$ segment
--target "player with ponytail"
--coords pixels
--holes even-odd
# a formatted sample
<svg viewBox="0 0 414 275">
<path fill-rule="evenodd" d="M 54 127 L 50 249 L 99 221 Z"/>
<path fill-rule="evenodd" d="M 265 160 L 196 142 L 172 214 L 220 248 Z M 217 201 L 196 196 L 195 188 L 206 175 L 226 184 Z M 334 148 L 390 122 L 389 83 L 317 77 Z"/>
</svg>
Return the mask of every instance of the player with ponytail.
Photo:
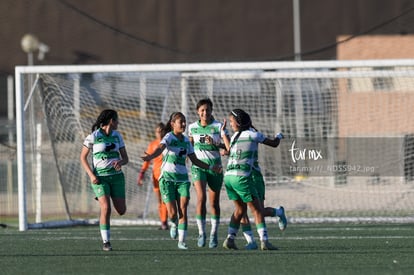
<svg viewBox="0 0 414 275">
<path fill-rule="evenodd" d="M 121 166 L 128 164 L 128 156 L 122 136 L 117 130 L 119 121 L 117 111 L 109 109 L 102 111 L 91 128 L 92 133 L 85 138 L 80 156 L 80 160 L 82 165 L 89 177 L 92 184 L 91 185 L 100 206 L 100 214 L 99 223 L 100 231 L 103 243 L 103 251 L 111 251 L 112 247 L 110 241 L 110 228 L 111 200 L 114 207 L 118 214 L 122 215 L 126 212 L 125 189 L 125 180 Z M 88 162 L 88 154 L 92 152 L 93 160 L 92 168 Z"/>
<path fill-rule="evenodd" d="M 253 127 L 251 119 L 248 113 L 241 109 L 235 109 L 231 111 L 229 118 L 230 124 L 234 132 L 229 144 L 229 158 L 226 171 L 224 177 L 224 182 L 229 199 L 234 201 L 235 208 L 230 221 L 227 237 L 222 247 L 229 249 L 238 249 L 234 241 L 240 227 L 242 218 L 247 216 L 247 207 L 249 207 L 254 216 L 257 230 L 260 238 L 262 250 L 277 250 L 268 240 L 267 230 L 264 217 L 264 212 L 261 197 L 255 185 L 253 174 L 254 165 L 257 161 L 258 147 L 259 142 L 272 147 L 277 147 L 280 142 L 280 138 L 269 139 L 259 132 Z"/>
<path fill-rule="evenodd" d="M 170 236 L 174 239 L 178 238 L 178 248 L 184 250 L 188 249 L 186 242 L 185 243 L 187 233 L 188 219 L 187 211 L 190 198 L 190 183 L 186 166 L 186 160 L 187 156 L 191 160 L 193 164 L 203 169 L 208 169 L 218 173 L 222 172 L 221 164 L 211 165 L 198 159 L 194 152 L 194 149 L 188 137 L 184 135 L 186 128 L 186 117 L 180 112 L 173 112 L 164 129 L 165 133 L 158 146 L 154 152 L 145 154 L 142 158 L 145 161 L 149 161 L 157 157 L 158 155 L 163 154 L 161 173 L 159 180 L 159 185 L 161 194 L 163 201 L 166 205 L 170 223 Z"/>
</svg>

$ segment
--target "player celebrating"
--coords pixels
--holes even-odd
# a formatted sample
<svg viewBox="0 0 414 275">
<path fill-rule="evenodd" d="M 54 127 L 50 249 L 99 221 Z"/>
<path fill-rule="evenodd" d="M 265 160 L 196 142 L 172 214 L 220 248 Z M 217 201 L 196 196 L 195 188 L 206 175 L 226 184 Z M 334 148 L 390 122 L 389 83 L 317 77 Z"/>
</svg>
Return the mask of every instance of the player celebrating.
<svg viewBox="0 0 414 275">
<path fill-rule="evenodd" d="M 222 187 L 223 179 L 222 173 L 215 173 L 214 171 L 203 169 L 193 165 L 191 169 L 193 184 L 195 188 L 197 196 L 196 213 L 196 220 L 199 234 L 197 243 L 198 247 L 204 247 L 206 240 L 206 202 L 207 198 L 206 189 L 208 185 L 208 195 L 210 204 L 211 220 L 211 227 L 209 244 L 209 248 L 213 248 L 217 247 L 218 241 L 217 234 L 220 221 L 220 192 Z M 191 142 L 194 146 L 196 156 L 201 160 L 211 165 L 221 165 L 220 147 L 221 141 L 221 135 L 227 135 L 222 123 L 216 121 L 212 115 L 213 108 L 213 104 L 211 100 L 207 98 L 199 101 L 196 106 L 199 120 L 189 125 L 189 137 Z"/>
<path fill-rule="evenodd" d="M 161 195 L 163 200 L 166 205 L 171 223 L 170 234 L 173 239 L 177 238 L 178 233 L 178 249 L 188 249 L 185 240 L 187 232 L 188 219 L 187 214 L 187 210 L 190 197 L 190 184 L 185 161 L 188 155 L 192 163 L 204 169 L 210 169 L 220 174 L 222 169 L 220 165 L 210 165 L 198 159 L 194 152 L 194 149 L 188 137 L 183 134 L 186 128 L 186 120 L 184 115 L 179 112 L 171 113 L 170 119 L 166 125 L 165 131 L 166 135 L 162 139 L 156 150 L 151 154 L 147 154 L 141 158 L 145 161 L 149 161 L 154 158 L 163 153 L 163 158 L 159 182 Z"/>
<path fill-rule="evenodd" d="M 240 109 L 234 109 L 229 116 L 230 124 L 234 132 L 235 132 L 231 139 L 229 148 L 229 159 L 226 171 L 224 177 L 224 182 L 229 199 L 234 201 L 235 209 L 232 215 L 228 229 L 228 235 L 222 246 L 228 249 L 237 249 L 235 242 L 235 237 L 239 230 L 242 217 L 246 215 L 248 206 L 253 213 L 257 229 L 260 239 L 262 250 L 277 250 L 268 240 L 267 230 L 263 213 L 263 209 L 258 192 L 253 182 L 252 175 L 252 171 L 258 150 L 258 144 L 261 143 L 275 148 L 280 142 L 279 138 L 269 139 L 259 132 L 251 130 L 252 125 L 250 117 L 246 112 Z"/>
<path fill-rule="evenodd" d="M 282 206 L 276 208 L 270 207 L 264 207 L 265 193 L 265 184 L 263 176 L 259 165 L 258 158 L 258 154 L 254 154 L 255 158 L 252 169 L 252 180 L 257 191 L 259 196 L 263 211 L 264 217 L 278 217 L 278 225 L 280 230 L 283 231 L 287 228 L 287 221 L 284 209 L 284 207 Z M 258 248 L 254 238 L 249 219 L 246 212 L 241 221 L 241 225 L 243 234 L 247 242 L 244 249 L 250 250 Z M 274 137 L 280 141 L 284 138 L 282 133 L 279 133 Z M 252 125 L 251 127 L 251 131 L 257 131 Z"/>
<path fill-rule="evenodd" d="M 153 190 L 157 198 L 158 206 L 158 212 L 161 223 L 160 230 L 169 230 L 167 218 L 168 219 L 167 209 L 162 200 L 159 187 L 159 179 L 161 172 L 162 159 L 162 155 L 160 155 L 153 159 L 152 176 L 153 186 Z M 155 151 L 161 141 L 163 129 L 166 127 L 163 123 L 158 123 L 155 129 L 155 134 L 156 138 L 149 144 L 146 152 L 151 153 Z M 149 168 L 151 162 L 147 161 L 143 163 L 140 171 L 137 182 L 138 185 L 141 186 L 143 185 L 143 181 L 146 170 Z"/>
<path fill-rule="evenodd" d="M 86 137 L 80 156 L 80 160 L 92 183 L 92 187 L 100 206 L 100 213 L 99 224 L 101 235 L 103 242 L 103 251 L 109 251 L 113 250 L 110 243 L 110 223 L 111 207 L 110 198 L 119 215 L 123 215 L 126 211 L 125 190 L 125 179 L 121 167 L 128 163 L 128 156 L 122 136 L 117 130 L 118 126 L 118 115 L 116 111 L 108 109 L 101 112 L 96 121 L 92 127 L 92 133 Z M 90 166 L 87 159 L 91 150 L 93 155 L 93 170 Z"/>
</svg>

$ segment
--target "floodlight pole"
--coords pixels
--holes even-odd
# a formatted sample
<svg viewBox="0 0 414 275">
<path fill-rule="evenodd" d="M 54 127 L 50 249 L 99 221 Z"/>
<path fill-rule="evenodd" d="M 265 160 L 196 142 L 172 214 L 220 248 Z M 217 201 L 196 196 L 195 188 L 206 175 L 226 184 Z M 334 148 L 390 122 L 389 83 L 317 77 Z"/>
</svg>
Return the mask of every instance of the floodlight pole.
<svg viewBox="0 0 414 275">
<path fill-rule="evenodd" d="M 25 231 L 28 229 L 26 191 L 27 191 L 26 180 L 26 173 L 24 141 L 25 134 L 24 123 L 24 92 L 23 94 L 24 84 L 20 72 L 16 71 L 15 80 L 16 78 L 16 127 L 17 147 L 18 189 L 18 198 L 19 220 L 19 231 Z M 29 66 L 33 66 L 33 52 L 37 50 L 38 46 L 38 40 L 33 34 L 25 34 L 21 40 L 21 45 L 22 49 L 27 55 L 27 62 Z"/>
<path fill-rule="evenodd" d="M 295 61 L 300 61 L 301 59 L 301 39 L 300 20 L 300 0 L 293 0 L 293 20 L 294 40 L 294 53 Z"/>
<path fill-rule="evenodd" d="M 7 97 L 8 101 L 7 105 L 8 121 L 8 136 L 9 146 L 12 147 L 15 145 L 14 135 L 13 131 L 11 127 L 12 123 L 15 119 L 14 112 L 14 78 L 10 74 L 7 78 Z M 7 161 L 7 187 L 6 189 L 7 191 L 8 200 L 7 209 L 9 213 L 13 208 L 12 204 L 14 175 L 13 172 L 13 162 L 10 158 Z"/>
<path fill-rule="evenodd" d="M 28 66 L 32 66 L 34 65 L 33 52 L 28 52 L 27 55 L 27 64 Z"/>
<path fill-rule="evenodd" d="M 18 184 L 19 216 L 19 230 L 22 231 L 28 230 L 26 193 L 27 189 L 25 156 L 24 143 L 25 134 L 24 125 L 24 91 L 23 93 L 24 85 L 20 72 L 16 71 L 16 125 L 17 147 Z M 45 53 L 50 50 L 48 46 L 40 42 L 36 36 L 32 34 L 25 34 L 21 40 L 21 45 L 22 49 L 27 55 L 27 60 L 28 66 L 34 66 L 33 52 L 39 51 L 38 59 L 43 59 Z M 41 174 L 38 173 L 36 178 L 37 182 L 37 210 L 41 209 L 40 199 L 41 185 Z M 36 172 L 41 173 L 41 162 L 38 157 L 36 160 Z M 36 136 L 37 140 L 36 149 L 39 150 L 40 139 L 39 135 Z M 42 219 L 41 218 L 39 210 L 36 216 L 36 222 Z M 33 80 L 32 76 L 29 76 L 29 85 L 33 85 Z M 34 128 L 39 132 L 40 127 Z M 41 157 L 39 152 L 37 152 L 39 158 Z"/>
</svg>

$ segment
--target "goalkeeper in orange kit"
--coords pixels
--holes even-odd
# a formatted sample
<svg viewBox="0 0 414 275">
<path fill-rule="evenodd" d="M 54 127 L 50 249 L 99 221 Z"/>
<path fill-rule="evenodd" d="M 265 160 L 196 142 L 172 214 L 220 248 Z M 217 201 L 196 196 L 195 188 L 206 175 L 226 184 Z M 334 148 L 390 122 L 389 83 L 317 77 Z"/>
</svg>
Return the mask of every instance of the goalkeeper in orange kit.
<svg viewBox="0 0 414 275">
<path fill-rule="evenodd" d="M 162 158 L 162 154 L 157 157 L 153 159 L 152 175 L 153 185 L 153 190 L 157 198 L 158 206 L 158 210 L 159 216 L 161 223 L 160 229 L 164 230 L 168 230 L 169 228 L 167 220 L 168 216 L 167 209 L 161 198 L 159 186 L 159 179 L 161 172 Z M 164 128 L 164 123 L 158 123 L 155 129 L 155 134 L 156 138 L 150 142 L 146 151 L 149 154 L 153 153 L 158 147 L 162 137 L 162 132 Z M 148 169 L 150 165 L 150 161 L 145 161 L 142 166 L 137 180 L 137 184 L 142 187 L 145 173 Z"/>
</svg>

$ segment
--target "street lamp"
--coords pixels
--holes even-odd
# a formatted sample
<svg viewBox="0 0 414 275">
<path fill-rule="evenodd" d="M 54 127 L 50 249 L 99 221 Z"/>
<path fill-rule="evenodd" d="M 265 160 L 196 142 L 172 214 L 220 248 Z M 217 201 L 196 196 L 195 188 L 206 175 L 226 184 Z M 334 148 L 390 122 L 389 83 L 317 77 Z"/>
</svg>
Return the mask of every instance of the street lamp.
<svg viewBox="0 0 414 275">
<path fill-rule="evenodd" d="M 42 124 L 40 123 L 35 124 L 35 115 L 34 105 L 30 104 L 31 119 L 30 122 L 32 126 L 32 131 L 35 135 L 33 141 L 31 142 L 35 142 L 35 159 L 32 155 L 32 164 L 34 164 L 32 171 L 32 176 L 34 180 L 35 184 L 36 192 L 35 198 L 36 206 L 36 222 L 40 223 L 42 219 L 41 215 L 42 211 L 41 212 L 42 207 L 41 198 L 42 189 L 41 178 L 42 178 L 41 151 Z M 33 55 L 34 52 L 38 51 L 38 60 L 43 60 L 45 56 L 45 53 L 49 51 L 49 47 L 45 44 L 41 42 L 35 35 L 31 34 L 25 34 L 21 40 L 21 46 L 24 52 L 27 53 L 28 59 L 28 66 L 34 66 Z M 30 88 L 29 102 L 32 93 L 36 85 L 36 80 L 33 84 L 33 75 L 29 73 L 28 80 L 28 84 Z M 25 192 L 24 187 L 19 187 L 19 196 L 25 197 L 24 191 Z M 22 201 L 26 201 L 23 197 Z M 22 212 L 26 212 L 25 208 Z M 22 224 L 21 228 L 25 227 Z"/>
<path fill-rule="evenodd" d="M 301 59 L 301 38 L 300 19 L 300 0 L 293 0 L 293 19 L 294 39 L 294 55 L 295 61 L 300 61 Z"/>
<path fill-rule="evenodd" d="M 34 64 L 33 59 L 33 53 L 37 51 L 38 51 L 38 60 L 43 60 L 45 56 L 45 52 L 46 53 L 50 50 L 49 46 L 48 46 L 40 41 L 35 35 L 29 33 L 24 35 L 21 40 L 21 46 L 24 52 L 27 53 L 28 57 L 28 65 L 31 66 Z"/>
</svg>

